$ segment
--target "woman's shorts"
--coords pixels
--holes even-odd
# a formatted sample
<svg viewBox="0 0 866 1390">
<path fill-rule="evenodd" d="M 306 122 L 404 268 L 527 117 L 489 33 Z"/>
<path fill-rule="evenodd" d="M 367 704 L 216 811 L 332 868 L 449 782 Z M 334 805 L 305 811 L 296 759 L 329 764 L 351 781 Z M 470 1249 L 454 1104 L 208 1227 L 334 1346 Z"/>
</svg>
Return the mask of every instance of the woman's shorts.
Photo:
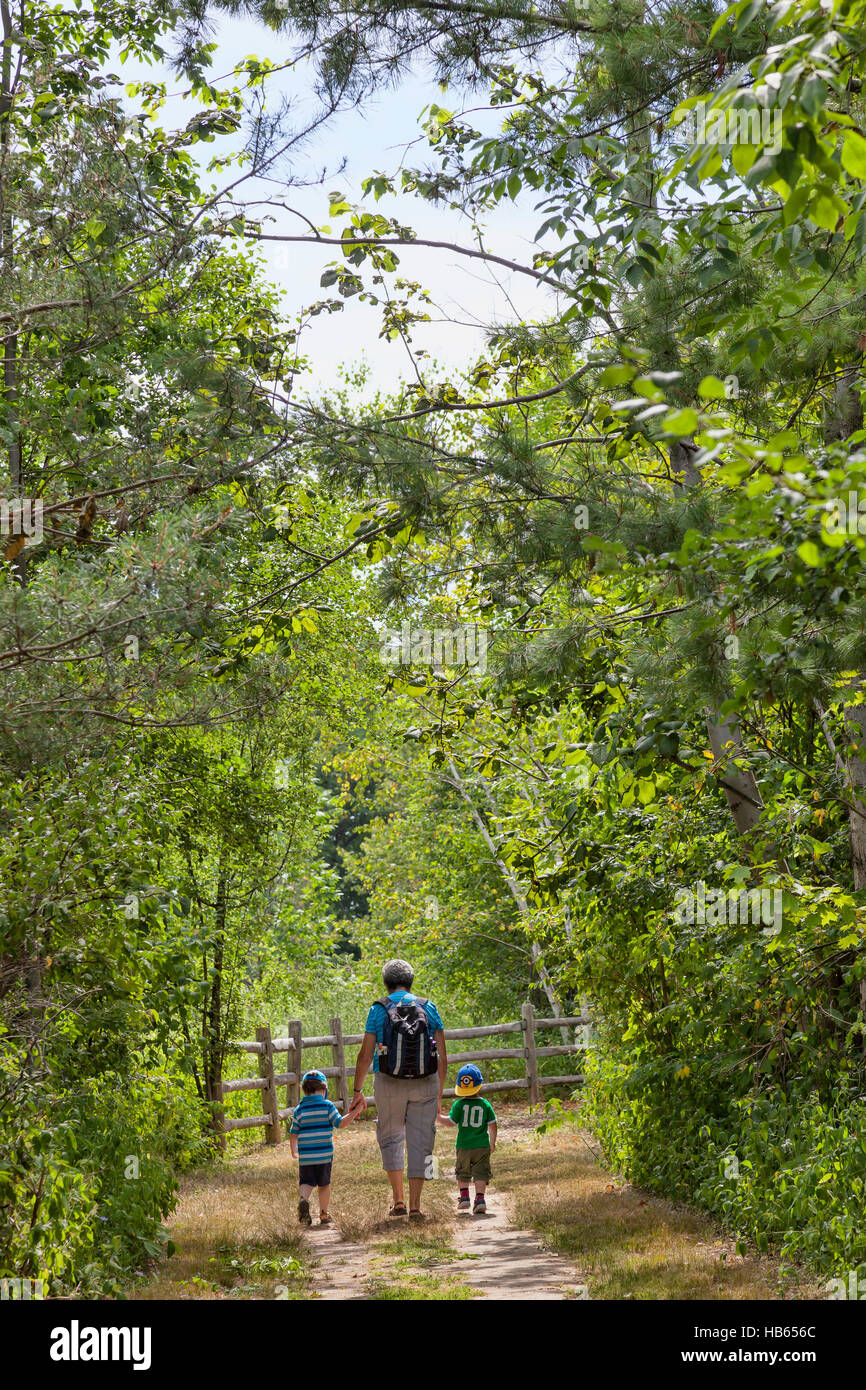
<svg viewBox="0 0 866 1390">
<path fill-rule="evenodd" d="M 464 1148 L 456 1150 L 456 1176 L 458 1180 L 467 1181 L 479 1181 L 488 1182 L 491 1178 L 490 1147 L 483 1148 Z"/>
</svg>

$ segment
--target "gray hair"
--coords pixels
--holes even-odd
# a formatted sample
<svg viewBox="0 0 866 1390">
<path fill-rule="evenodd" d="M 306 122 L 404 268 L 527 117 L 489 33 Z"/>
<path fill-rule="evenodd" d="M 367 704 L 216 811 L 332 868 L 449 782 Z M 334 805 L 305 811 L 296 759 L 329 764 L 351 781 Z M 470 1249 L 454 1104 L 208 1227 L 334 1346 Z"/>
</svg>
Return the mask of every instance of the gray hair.
<svg viewBox="0 0 866 1390">
<path fill-rule="evenodd" d="M 384 985 L 390 991 L 400 988 L 410 989 L 414 978 L 414 969 L 407 961 L 396 958 L 386 962 L 382 968 L 382 977 Z"/>
</svg>

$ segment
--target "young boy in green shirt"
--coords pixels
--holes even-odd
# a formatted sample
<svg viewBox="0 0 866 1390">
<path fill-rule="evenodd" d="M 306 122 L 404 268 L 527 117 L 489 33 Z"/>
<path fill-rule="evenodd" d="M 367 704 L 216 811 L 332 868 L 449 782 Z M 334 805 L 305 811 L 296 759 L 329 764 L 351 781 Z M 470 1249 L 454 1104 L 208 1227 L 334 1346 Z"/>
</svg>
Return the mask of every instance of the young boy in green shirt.
<svg viewBox="0 0 866 1390">
<path fill-rule="evenodd" d="M 498 1128 L 494 1109 L 489 1102 L 478 1094 L 484 1079 L 479 1068 L 472 1063 L 462 1066 L 458 1073 L 456 1085 L 456 1098 L 448 1115 L 440 1114 L 437 1119 L 444 1125 L 457 1128 L 456 1145 L 456 1175 L 459 1189 L 458 1210 L 468 1210 L 470 1206 L 469 1182 L 474 1182 L 475 1192 L 473 1214 L 486 1214 L 485 1191 L 491 1176 L 490 1155 L 495 1148 Z"/>
</svg>

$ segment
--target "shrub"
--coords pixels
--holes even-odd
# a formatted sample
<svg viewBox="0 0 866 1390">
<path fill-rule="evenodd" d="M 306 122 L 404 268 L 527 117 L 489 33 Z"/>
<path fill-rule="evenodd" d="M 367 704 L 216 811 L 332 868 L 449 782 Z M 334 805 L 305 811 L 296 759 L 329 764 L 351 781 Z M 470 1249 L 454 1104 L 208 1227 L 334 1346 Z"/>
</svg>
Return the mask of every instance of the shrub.
<svg viewBox="0 0 866 1390">
<path fill-rule="evenodd" d="M 831 1103 L 814 1094 L 788 1095 L 779 1087 L 746 1096 L 727 1094 L 708 1078 L 688 1076 L 673 1084 L 662 1071 L 650 1078 L 623 1060 L 597 1050 L 588 1056 L 583 1119 L 592 1125 L 611 1164 L 636 1183 L 674 1198 L 695 1202 L 760 1251 L 773 1251 L 786 1260 L 804 1262 L 821 1274 L 839 1277 L 856 1270 L 860 1279 L 866 1274 L 866 1232 L 862 1220 L 866 1179 L 866 1099 L 842 1088 Z"/>
</svg>

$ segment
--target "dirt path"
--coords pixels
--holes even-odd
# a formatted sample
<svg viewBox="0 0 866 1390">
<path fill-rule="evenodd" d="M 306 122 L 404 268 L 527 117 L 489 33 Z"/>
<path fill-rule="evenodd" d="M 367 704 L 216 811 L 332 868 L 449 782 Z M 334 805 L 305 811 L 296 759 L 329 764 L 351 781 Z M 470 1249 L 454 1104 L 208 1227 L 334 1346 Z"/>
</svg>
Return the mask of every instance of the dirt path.
<svg viewBox="0 0 866 1390">
<path fill-rule="evenodd" d="M 586 1298 L 587 1290 L 572 1264 L 545 1248 L 535 1233 L 514 1226 L 509 1219 L 506 1196 L 493 1186 L 490 1190 L 488 1211 L 484 1216 L 454 1212 L 455 1223 L 446 1247 L 419 1254 L 415 1270 L 426 1270 L 426 1277 L 454 1293 L 456 1285 L 473 1291 L 474 1296 L 506 1300 L 532 1301 Z M 411 1257 L 395 1258 L 394 1245 L 406 1238 L 424 1241 L 426 1227 L 403 1220 L 394 1223 L 384 1237 L 368 1244 L 343 1239 L 339 1229 L 312 1227 L 304 1240 L 315 1261 L 312 1296 L 318 1299 L 338 1301 L 376 1298 L 383 1286 L 412 1265 Z M 524 1121 L 500 1124 L 500 1146 L 520 1142 L 526 1131 Z M 453 1192 L 453 1164 L 441 1164 L 441 1174 Z"/>
<path fill-rule="evenodd" d="M 370 1246 L 344 1240 L 339 1230 L 335 1227 L 326 1228 L 314 1227 L 307 1233 L 308 1253 L 314 1257 L 316 1264 L 313 1280 L 313 1296 L 319 1299 L 338 1301 L 366 1299 L 368 1295 L 366 1279 L 370 1269 Z"/>
<path fill-rule="evenodd" d="M 458 1260 L 439 1259 L 423 1266 L 436 1269 L 437 1281 L 457 1281 L 471 1287 L 479 1297 L 518 1301 L 555 1300 L 586 1298 L 586 1288 L 570 1263 L 542 1247 L 535 1234 L 512 1226 L 502 1205 L 482 1217 L 460 1216 L 453 1241 Z M 315 1299 L 338 1301 L 370 1299 L 372 1291 L 397 1263 L 377 1258 L 377 1246 L 344 1241 L 337 1229 L 312 1228 L 308 1236 L 308 1252 L 315 1260 L 312 1295 Z M 407 1224 L 400 1223 L 401 1233 Z"/>
<path fill-rule="evenodd" d="M 170 1225 L 174 1254 L 143 1273 L 127 1290 L 130 1299 L 453 1300 L 480 1298 L 513 1301 L 640 1299 L 803 1299 L 823 1296 L 808 1280 L 793 1279 L 770 1258 L 738 1251 L 735 1241 L 698 1212 L 637 1189 L 600 1165 L 593 1136 L 570 1125 L 538 1135 L 539 1117 L 518 1104 L 497 1106 L 500 1130 L 486 1217 L 457 1213 L 452 1144 L 444 1130 L 436 1136 L 440 1180 L 427 1183 L 423 1198 L 429 1221 L 387 1220 L 387 1190 L 372 1121 L 357 1123 L 338 1135 L 331 1227 L 298 1228 L 297 1169 L 287 1146 L 244 1145 L 227 1160 L 185 1178 Z"/>
<path fill-rule="evenodd" d="M 471 1213 L 459 1214 L 455 1243 L 459 1253 L 477 1256 L 478 1260 L 467 1272 L 467 1279 L 481 1295 L 504 1300 L 557 1300 L 587 1297 L 587 1288 L 580 1275 L 568 1260 L 545 1248 L 536 1234 L 512 1224 L 506 1195 L 494 1189 L 486 1217 L 474 1217 Z M 510 1147 L 524 1142 L 534 1134 L 536 1122 L 527 1115 L 513 1116 L 501 1115 L 499 1123 L 499 1146 Z"/>
<path fill-rule="evenodd" d="M 455 1244 L 461 1255 L 470 1254 L 480 1259 L 465 1270 L 466 1281 L 483 1296 L 504 1300 L 560 1300 L 586 1297 L 586 1286 L 569 1262 L 544 1248 L 534 1234 L 511 1225 L 506 1212 L 502 1207 L 493 1207 L 485 1218 L 468 1215 L 466 1220 L 459 1220 Z"/>
</svg>

